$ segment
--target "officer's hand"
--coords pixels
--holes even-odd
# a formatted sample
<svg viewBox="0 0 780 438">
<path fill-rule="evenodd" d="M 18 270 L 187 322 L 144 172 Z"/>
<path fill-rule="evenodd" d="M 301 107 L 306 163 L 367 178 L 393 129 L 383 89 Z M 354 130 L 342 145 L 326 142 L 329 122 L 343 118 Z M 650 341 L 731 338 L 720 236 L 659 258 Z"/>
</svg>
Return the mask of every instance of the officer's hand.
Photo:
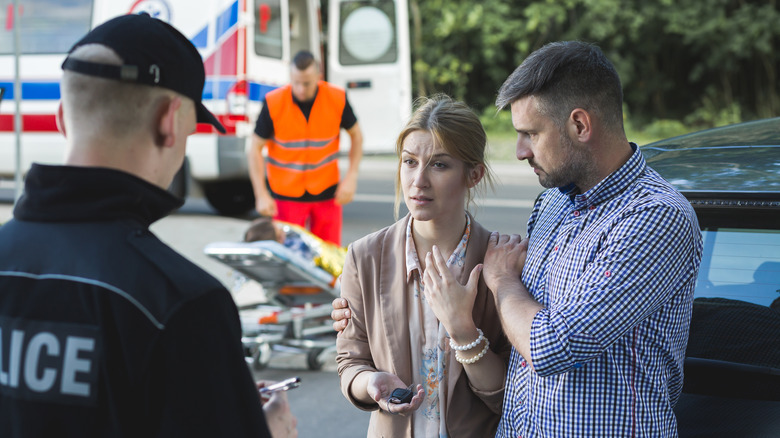
<svg viewBox="0 0 780 438">
<path fill-rule="evenodd" d="M 298 434 L 297 427 L 297 420 L 291 412 L 286 393 L 283 391 L 273 392 L 269 399 L 263 403 L 263 409 L 267 424 L 273 438 L 297 438 Z M 261 381 L 257 383 L 258 388 L 262 387 L 275 382 Z"/>
</svg>

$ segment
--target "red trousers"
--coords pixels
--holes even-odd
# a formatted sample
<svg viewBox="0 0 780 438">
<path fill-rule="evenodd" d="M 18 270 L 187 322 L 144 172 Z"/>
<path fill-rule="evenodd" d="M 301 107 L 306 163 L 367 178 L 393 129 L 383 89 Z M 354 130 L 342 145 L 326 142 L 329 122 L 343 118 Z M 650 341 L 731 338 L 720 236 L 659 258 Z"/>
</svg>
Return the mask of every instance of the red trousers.
<svg viewBox="0 0 780 438">
<path fill-rule="evenodd" d="M 313 234 L 322 239 L 341 246 L 342 216 L 342 206 L 338 205 L 333 199 L 324 201 L 310 202 L 300 202 L 276 199 L 277 211 L 278 212 L 274 219 L 292 223 L 309 229 Z"/>
</svg>

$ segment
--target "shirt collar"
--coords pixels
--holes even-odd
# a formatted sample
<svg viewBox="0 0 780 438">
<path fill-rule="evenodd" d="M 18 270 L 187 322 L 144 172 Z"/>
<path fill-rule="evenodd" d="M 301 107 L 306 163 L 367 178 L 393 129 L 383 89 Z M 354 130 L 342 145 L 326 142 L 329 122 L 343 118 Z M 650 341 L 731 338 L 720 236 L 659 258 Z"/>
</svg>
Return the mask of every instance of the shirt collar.
<svg viewBox="0 0 780 438">
<path fill-rule="evenodd" d="M 557 188 L 561 193 L 568 196 L 576 209 L 579 209 L 604 202 L 622 192 L 638 178 L 644 171 L 646 167 L 646 163 L 642 155 L 640 150 L 635 143 L 630 143 L 633 153 L 627 162 L 585 193 L 577 193 L 576 185 L 572 184 Z"/>
<path fill-rule="evenodd" d="M 33 164 L 25 181 L 25 191 L 14 210 L 14 216 L 21 220 L 52 222 L 98 221 L 134 218 L 146 226 L 165 216 L 182 205 L 183 201 L 166 191 L 146 181 L 126 172 L 107 168 L 92 167 L 57 166 Z"/>
</svg>

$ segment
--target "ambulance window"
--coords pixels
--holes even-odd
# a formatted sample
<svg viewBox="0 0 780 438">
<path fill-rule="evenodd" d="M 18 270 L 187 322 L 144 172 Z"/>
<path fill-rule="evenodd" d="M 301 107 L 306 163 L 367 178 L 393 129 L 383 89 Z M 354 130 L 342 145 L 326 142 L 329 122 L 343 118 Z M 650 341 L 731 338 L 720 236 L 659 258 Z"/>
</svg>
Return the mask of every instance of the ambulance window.
<svg viewBox="0 0 780 438">
<path fill-rule="evenodd" d="M 341 11 L 339 60 L 342 65 L 353 65 L 387 63 L 396 62 L 397 53 L 395 3 L 391 0 L 364 0 L 362 1 L 346 1 L 341 4 Z"/>
<path fill-rule="evenodd" d="M 254 40 L 256 55 L 282 59 L 282 28 L 280 0 L 264 0 L 257 3 L 255 10 L 255 25 Z"/>
<path fill-rule="evenodd" d="M 13 2 L 9 0 L 0 0 L 0 21 L 4 26 L 0 32 L 3 36 L 0 40 L 0 54 L 14 54 L 13 26 L 17 23 L 21 23 L 19 30 L 20 36 L 20 52 L 27 54 L 57 54 L 66 53 L 71 47 L 76 42 L 89 31 L 92 17 L 92 0 L 23 0 L 19 2 L 20 13 L 18 17 L 8 17 L 13 10 Z"/>
</svg>

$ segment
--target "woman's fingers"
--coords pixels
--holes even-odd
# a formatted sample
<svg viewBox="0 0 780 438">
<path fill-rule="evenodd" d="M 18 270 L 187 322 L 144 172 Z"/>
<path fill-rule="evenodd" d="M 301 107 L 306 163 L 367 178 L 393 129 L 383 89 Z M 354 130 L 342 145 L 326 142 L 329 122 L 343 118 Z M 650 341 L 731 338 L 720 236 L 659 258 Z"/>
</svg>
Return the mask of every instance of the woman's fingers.
<svg viewBox="0 0 780 438">
<path fill-rule="evenodd" d="M 451 273 L 446 263 L 446 261 L 439 250 L 438 246 L 434 245 L 432 249 L 433 258 L 435 263 L 434 264 L 440 277 L 445 278 L 445 275 L 448 279 L 451 277 Z"/>
</svg>

